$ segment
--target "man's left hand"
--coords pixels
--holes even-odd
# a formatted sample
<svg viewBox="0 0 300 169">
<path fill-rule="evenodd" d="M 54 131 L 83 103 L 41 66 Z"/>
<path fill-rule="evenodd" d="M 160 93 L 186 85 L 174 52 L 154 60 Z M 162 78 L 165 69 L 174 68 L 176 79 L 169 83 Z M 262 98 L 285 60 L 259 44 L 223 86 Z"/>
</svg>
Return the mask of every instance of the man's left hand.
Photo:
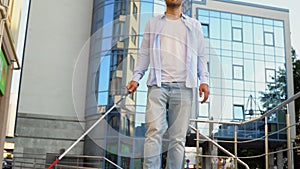
<svg viewBox="0 0 300 169">
<path fill-rule="evenodd" d="M 202 101 L 201 100 L 201 104 L 205 103 L 207 101 L 210 91 L 209 93 L 209 88 L 207 84 L 201 84 L 199 87 L 199 95 L 201 98 L 204 94 L 204 97 Z"/>
</svg>

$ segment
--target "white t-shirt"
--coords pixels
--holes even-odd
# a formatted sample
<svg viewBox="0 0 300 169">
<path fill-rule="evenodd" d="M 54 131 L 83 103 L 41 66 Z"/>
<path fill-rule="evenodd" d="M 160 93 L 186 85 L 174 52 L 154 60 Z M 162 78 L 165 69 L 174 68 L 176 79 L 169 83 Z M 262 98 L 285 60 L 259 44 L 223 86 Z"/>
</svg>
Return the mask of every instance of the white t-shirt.
<svg viewBox="0 0 300 169">
<path fill-rule="evenodd" d="M 161 44 L 160 48 L 162 69 L 161 71 L 162 75 L 161 80 L 162 78 L 162 82 L 185 82 L 186 80 L 186 44 L 187 38 L 186 27 L 182 20 L 181 19 L 171 20 L 166 18 L 166 22 L 162 30 L 161 35 Z"/>
</svg>

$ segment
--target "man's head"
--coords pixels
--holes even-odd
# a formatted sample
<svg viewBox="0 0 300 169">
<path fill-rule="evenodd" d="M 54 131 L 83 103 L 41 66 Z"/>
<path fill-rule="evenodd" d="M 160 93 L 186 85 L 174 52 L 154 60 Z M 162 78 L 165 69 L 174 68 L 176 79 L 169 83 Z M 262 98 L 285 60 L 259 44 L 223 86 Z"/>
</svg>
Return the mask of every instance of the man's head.
<svg viewBox="0 0 300 169">
<path fill-rule="evenodd" d="M 181 5 L 183 1 L 184 0 L 165 0 L 166 4 L 168 8 L 173 8 L 173 9 L 181 7 Z"/>
</svg>

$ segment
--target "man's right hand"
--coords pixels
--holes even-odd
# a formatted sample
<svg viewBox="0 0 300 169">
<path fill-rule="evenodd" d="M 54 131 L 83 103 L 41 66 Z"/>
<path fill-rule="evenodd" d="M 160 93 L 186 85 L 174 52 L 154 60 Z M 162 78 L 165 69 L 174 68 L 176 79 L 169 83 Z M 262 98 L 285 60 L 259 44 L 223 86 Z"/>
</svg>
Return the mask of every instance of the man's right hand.
<svg viewBox="0 0 300 169">
<path fill-rule="evenodd" d="M 128 85 L 126 87 L 129 93 L 131 93 L 135 92 L 137 88 L 139 85 L 139 83 L 135 81 L 131 80 L 133 81 L 130 81 Z"/>
</svg>

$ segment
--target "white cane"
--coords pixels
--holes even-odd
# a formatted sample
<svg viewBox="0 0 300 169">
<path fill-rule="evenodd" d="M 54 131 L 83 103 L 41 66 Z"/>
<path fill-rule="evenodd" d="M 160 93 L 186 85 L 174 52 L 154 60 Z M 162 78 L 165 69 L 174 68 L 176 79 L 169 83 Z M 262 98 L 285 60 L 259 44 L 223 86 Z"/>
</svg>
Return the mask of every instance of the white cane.
<svg viewBox="0 0 300 169">
<path fill-rule="evenodd" d="M 91 127 L 76 140 L 69 148 L 54 161 L 48 168 L 48 169 L 52 169 L 68 152 L 73 148 L 74 148 L 74 145 L 75 147 L 77 143 L 81 140 L 97 125 L 115 108 L 116 108 L 116 106 L 129 94 L 125 94 L 121 96 L 120 100 L 113 105 L 109 110 L 105 112 L 105 114 L 100 117 Z"/>
</svg>

